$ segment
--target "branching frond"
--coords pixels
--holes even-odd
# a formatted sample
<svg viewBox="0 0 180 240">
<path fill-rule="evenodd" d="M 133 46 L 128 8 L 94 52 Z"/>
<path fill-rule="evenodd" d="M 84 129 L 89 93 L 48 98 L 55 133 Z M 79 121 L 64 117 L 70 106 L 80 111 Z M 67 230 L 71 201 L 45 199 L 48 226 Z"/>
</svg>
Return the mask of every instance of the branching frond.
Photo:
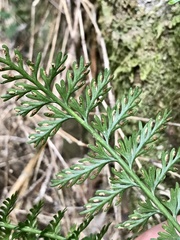
<svg viewBox="0 0 180 240">
<path fill-rule="evenodd" d="M 132 230 L 134 228 L 138 229 L 136 228 L 142 229 L 145 224 L 147 223 L 148 219 L 157 213 L 159 213 L 159 211 L 153 204 L 150 200 L 146 199 L 146 201 L 142 203 L 140 203 L 138 209 L 133 211 L 135 212 L 129 216 L 129 220 L 126 221 L 122 223 L 117 225 L 118 228 L 125 228 L 129 230 Z"/>
<path fill-rule="evenodd" d="M 38 224 L 38 216 L 43 205 L 43 203 L 41 200 L 38 204 L 34 205 L 30 212 L 27 216 L 25 221 L 20 222 L 16 225 L 12 224 L 10 218 L 9 214 L 14 208 L 15 203 L 17 198 L 17 194 L 13 194 L 12 197 L 5 200 L 0 208 L 0 239 L 5 240 L 13 240 L 17 239 L 22 240 L 37 240 L 41 238 L 45 240 L 72 240 L 74 239 L 78 240 L 80 235 L 89 224 L 93 218 L 92 216 L 86 220 L 78 226 L 69 231 L 68 236 L 63 236 L 61 232 L 61 221 L 64 216 L 66 210 L 60 211 L 56 214 L 47 226 L 42 230 L 39 229 Z M 106 232 L 109 226 L 109 224 L 101 229 L 100 233 L 94 234 L 95 238 L 93 239 L 102 239 L 97 237 L 102 237 Z"/>
<path fill-rule="evenodd" d="M 137 87 L 134 91 L 131 89 L 127 97 L 123 96 L 121 100 L 117 101 L 114 107 L 112 108 L 108 107 L 107 110 L 107 115 L 103 114 L 99 117 L 95 115 L 94 117 L 94 121 L 92 122 L 92 126 L 99 132 L 103 135 L 107 143 L 109 143 L 110 136 L 114 133 L 114 131 L 121 127 L 122 127 L 123 124 L 126 118 L 132 114 L 139 102 L 138 98 L 141 92 Z"/>
<path fill-rule="evenodd" d="M 38 216 L 43 205 L 43 203 L 41 200 L 38 204 L 34 205 L 32 209 L 30 209 L 30 213 L 27 216 L 25 221 L 24 222 L 20 222 L 16 228 L 16 232 L 15 230 L 12 235 L 12 239 L 21 239 L 25 240 L 32 239 L 38 239 L 39 235 L 34 232 L 34 230 L 38 230 L 37 227 L 37 216 Z M 25 233 L 24 229 L 30 229 L 30 231 Z"/>
<path fill-rule="evenodd" d="M 175 189 L 171 189 L 170 192 L 170 199 L 168 201 L 164 202 L 164 204 L 171 212 L 174 218 L 176 218 L 180 211 L 180 190 L 179 185 L 177 182 L 176 185 Z"/>
<path fill-rule="evenodd" d="M 61 172 L 57 174 L 57 179 L 53 179 L 52 182 L 52 186 L 57 186 L 60 188 L 64 187 L 65 186 L 71 187 L 72 186 L 75 184 L 82 184 L 88 177 L 91 179 L 93 179 L 97 177 L 97 176 L 105 165 L 111 162 L 113 162 L 113 159 L 109 158 L 105 158 L 100 159 L 100 158 L 97 159 L 89 157 L 86 157 L 79 161 L 79 163 L 74 165 L 67 169 L 62 170 Z"/>
<path fill-rule="evenodd" d="M 7 198 L 7 199 L 3 201 L 2 206 L 0 208 L 0 239 L 4 240 L 5 239 L 10 239 L 11 234 L 13 226 L 10 225 L 9 215 L 13 209 L 17 198 L 17 194 L 13 194 L 11 198 Z M 10 226 L 8 229 L 5 225 Z"/>
<path fill-rule="evenodd" d="M 29 143 L 35 143 L 35 146 L 39 145 L 43 145 L 47 140 L 48 138 L 54 136 L 55 134 L 60 128 L 63 122 L 70 118 L 66 117 L 66 116 L 63 118 L 58 119 L 60 120 L 43 121 L 38 123 L 39 127 L 36 128 L 36 132 L 38 133 L 32 134 L 28 137 L 30 138 Z"/>
<path fill-rule="evenodd" d="M 101 72 L 98 76 L 97 81 L 93 80 L 91 82 L 86 88 L 85 91 L 85 96 L 81 95 L 78 99 L 71 98 L 69 104 L 70 107 L 74 110 L 86 121 L 88 120 L 89 113 L 98 105 L 103 101 L 107 94 L 107 92 L 111 89 L 107 87 L 108 84 L 112 78 L 112 76 L 110 76 L 110 72 L 106 69 L 103 74 Z"/>
<path fill-rule="evenodd" d="M 50 221 L 50 222 L 41 233 L 40 236 L 40 237 L 44 237 L 44 240 L 50 240 L 53 238 L 49 237 L 46 237 L 46 235 L 52 236 L 56 236 L 58 235 L 59 237 L 61 230 L 61 221 L 64 216 L 64 214 L 66 210 L 62 210 L 64 211 L 58 211 L 58 213 L 52 218 L 54 219 Z M 64 239 L 63 237 L 62 239 Z"/>
<path fill-rule="evenodd" d="M 98 75 L 97 79 L 93 79 L 89 84 L 85 82 L 89 69 L 89 64 L 85 64 L 83 58 L 81 58 L 79 64 L 74 63 L 71 70 L 67 70 L 66 79 L 58 79 L 60 73 L 65 69 L 66 56 L 59 52 L 48 73 L 40 66 L 41 62 L 41 54 L 38 54 L 35 62 L 28 60 L 26 65 L 23 61 L 23 58 L 19 51 L 15 50 L 15 60 L 10 56 L 8 47 L 3 44 L 4 57 L 0 57 L 0 71 L 12 71 L 14 75 L 10 74 L 11 73 L 2 75 L 4 79 L 3 84 L 10 82 L 14 84 L 2 98 L 6 101 L 14 97 L 21 100 L 21 105 L 16 108 L 17 114 L 24 116 L 28 114 L 32 116 L 43 108 L 46 108 L 45 115 L 46 119 L 39 123 L 35 133 L 30 135 L 30 143 L 34 143 L 36 146 L 45 144 L 49 137 L 51 137 L 61 128 L 62 124 L 70 119 L 74 119 L 91 134 L 95 143 L 89 145 L 91 152 L 76 164 L 67 169 L 63 170 L 57 174 L 57 179 L 52 180 L 52 186 L 57 186 L 61 188 L 65 186 L 71 186 L 84 182 L 87 178 L 94 179 L 107 164 L 115 162 L 120 165 L 120 171 L 112 170 L 112 176 L 110 180 L 110 190 L 97 190 L 95 196 L 91 198 L 86 205 L 86 209 L 82 212 L 90 216 L 87 220 L 69 234 L 67 238 L 61 235 L 61 229 L 60 224 L 61 220 L 64 215 L 64 211 L 58 213 L 50 223 L 44 230 L 39 230 L 37 224 L 37 217 L 42 206 L 41 202 L 33 207 L 30 213 L 25 221 L 15 226 L 10 223 L 8 216 L 15 203 L 16 195 L 11 198 L 6 200 L 0 210 L 0 235 L 1 239 L 5 239 L 13 237 L 23 239 L 37 239 L 41 237 L 48 240 L 53 239 L 78 239 L 80 234 L 87 226 L 92 219 L 92 216 L 101 210 L 107 210 L 116 198 L 118 204 L 123 193 L 128 188 L 137 187 L 144 193 L 146 201 L 133 213 L 125 223 L 122 223 L 118 226 L 131 229 L 144 225 L 150 217 L 157 213 L 163 215 L 168 219 L 167 236 L 171 233 L 175 236 L 176 230 L 180 233 L 180 225 L 176 222 L 176 217 L 180 209 L 180 205 L 179 201 L 180 195 L 179 185 L 172 189 L 170 199 L 166 202 L 162 202 L 161 197 L 157 197 L 155 191 L 157 187 L 165 178 L 168 171 L 172 171 L 175 163 L 178 163 L 180 159 L 180 149 L 176 154 L 174 149 L 170 153 L 164 152 L 161 159 L 162 169 L 156 169 L 153 165 L 147 170 L 142 167 L 141 172 L 142 175 L 137 174 L 135 167 L 135 159 L 139 156 L 147 151 L 157 139 L 156 135 L 160 132 L 168 120 L 169 112 L 165 110 L 163 114 L 158 114 L 155 120 L 150 120 L 144 127 L 140 121 L 138 131 L 132 131 L 131 136 L 126 136 L 118 142 L 118 146 L 109 143 L 113 133 L 125 124 L 127 118 L 131 115 L 138 105 L 140 92 L 138 88 L 134 90 L 130 89 L 128 95 L 123 97 L 115 103 L 114 107 L 107 107 L 103 114 L 95 115 L 93 121 L 90 123 L 90 113 L 95 107 L 100 106 L 99 110 L 103 109 L 102 101 L 106 98 L 107 94 L 110 89 L 108 85 L 112 78 L 109 69 Z M 99 234 L 92 234 L 83 239 L 100 239 L 107 230 L 108 226 L 103 228 Z M 53 93 L 53 85 L 55 81 L 56 76 L 58 81 L 55 85 L 57 92 Z M 82 93 L 79 97 L 77 92 L 82 86 L 84 91 L 78 91 Z M 28 67 L 30 71 L 26 71 Z"/>
<path fill-rule="evenodd" d="M 80 233 L 83 232 L 84 228 L 85 230 L 86 228 L 92 220 L 94 218 L 92 217 L 91 217 L 87 219 L 78 226 L 76 230 L 75 228 L 73 231 L 73 233 L 71 233 L 69 237 L 68 236 L 67 240 L 72 240 L 76 239 L 78 240 L 79 238 Z"/>
<path fill-rule="evenodd" d="M 83 86 L 85 83 L 85 76 L 88 74 L 89 70 L 88 71 L 89 64 L 84 64 L 84 61 L 82 57 L 80 60 L 79 66 L 75 61 L 72 67 L 73 71 L 71 72 L 69 69 L 67 72 L 67 85 L 66 87 L 66 82 L 63 80 L 60 81 L 60 84 L 57 83 L 55 86 L 63 101 L 66 105 L 67 107 L 70 97 L 73 97 L 73 93 Z"/>
<path fill-rule="evenodd" d="M 89 199 L 89 202 L 85 205 L 86 209 L 81 213 L 89 215 L 87 216 L 98 213 L 101 210 L 108 211 L 108 210 L 111 206 L 114 199 L 116 198 L 117 200 L 115 204 L 117 205 L 120 203 L 123 192 L 127 189 L 131 187 L 137 187 L 137 184 L 127 175 L 125 171 L 123 171 L 119 172 L 114 169 L 112 169 L 112 174 L 113 172 L 114 176 L 111 180 L 112 188 L 108 190 L 97 190 L 94 197 Z"/>
<path fill-rule="evenodd" d="M 83 240 L 101 240 L 107 231 L 110 225 L 111 224 L 109 224 L 105 225 L 101 230 L 100 233 L 96 234 L 92 234 L 89 236 L 82 239 Z"/>
<path fill-rule="evenodd" d="M 167 121 L 169 116 L 169 112 L 165 111 L 163 115 L 159 114 L 156 118 L 156 120 L 157 121 L 153 122 L 152 118 L 143 128 L 141 122 L 139 125 L 139 131 L 135 132 L 132 133 L 132 136 L 128 137 L 124 137 L 124 139 L 119 141 L 119 148 L 116 148 L 116 150 L 127 162 L 131 169 L 135 159 L 140 155 L 146 152 L 148 148 L 147 145 L 157 140 L 154 135 L 158 133 L 161 129 L 162 131 L 163 126 Z"/>
<path fill-rule="evenodd" d="M 166 152 L 163 152 L 161 158 L 162 165 L 161 169 L 154 166 L 149 167 L 149 169 L 148 170 L 142 169 L 143 178 L 145 182 L 149 187 L 151 190 L 154 195 L 155 193 L 155 191 L 159 183 L 161 183 L 165 178 L 168 171 L 173 171 L 173 168 L 174 164 L 179 162 L 180 160 L 180 149 L 178 149 L 177 154 L 174 148 L 170 151 L 170 153 Z"/>
</svg>

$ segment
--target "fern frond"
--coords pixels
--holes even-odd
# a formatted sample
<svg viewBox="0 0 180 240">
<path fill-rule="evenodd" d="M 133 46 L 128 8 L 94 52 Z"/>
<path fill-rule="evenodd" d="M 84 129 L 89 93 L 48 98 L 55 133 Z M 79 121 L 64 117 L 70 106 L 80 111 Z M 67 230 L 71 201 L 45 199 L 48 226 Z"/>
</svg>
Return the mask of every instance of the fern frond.
<svg viewBox="0 0 180 240">
<path fill-rule="evenodd" d="M 64 214 L 66 210 L 66 209 L 62 211 L 60 211 L 52 218 L 54 219 L 50 221 L 50 222 L 41 233 L 40 236 L 40 237 L 44 237 L 44 240 L 50 240 L 52 239 L 51 237 L 54 236 L 55 237 L 60 235 L 61 229 L 60 222 L 64 216 Z M 47 237 L 46 234 L 48 234 L 50 237 Z M 64 238 L 62 237 L 62 240 L 66 238 Z"/>
<path fill-rule="evenodd" d="M 149 169 L 148 170 L 144 169 L 141 170 L 144 181 L 150 188 L 153 194 L 155 194 L 155 191 L 158 185 L 165 179 L 167 172 L 175 170 L 173 168 L 174 164 L 179 162 L 180 160 L 180 149 L 178 149 L 176 153 L 175 149 L 172 149 L 169 154 L 167 151 L 162 153 L 161 160 L 162 165 L 161 169 L 154 166 L 149 167 Z"/>
<path fill-rule="evenodd" d="M 116 150 L 118 154 L 124 158 L 127 162 L 131 170 L 135 159 L 140 155 L 146 152 L 148 148 L 148 144 L 155 142 L 157 139 L 154 135 L 158 133 L 162 129 L 164 125 L 167 121 L 169 116 L 169 112 L 165 111 L 162 116 L 159 113 L 154 123 L 152 119 L 143 127 L 142 128 L 142 124 L 139 124 L 139 131 L 132 133 L 132 136 L 128 137 L 124 137 L 124 139 L 119 141 L 119 149 L 117 146 Z"/>
<path fill-rule="evenodd" d="M 70 98 L 69 105 L 71 108 L 72 109 L 82 117 L 85 122 L 87 122 L 90 111 L 91 111 L 98 105 L 103 101 L 107 94 L 107 92 L 111 89 L 107 87 L 108 84 L 112 78 L 109 71 L 106 69 L 103 74 L 101 73 L 98 75 L 97 82 L 94 80 L 91 81 L 90 85 L 86 87 L 85 92 L 85 96 L 81 95 L 78 99 L 72 98 Z"/>
<path fill-rule="evenodd" d="M 113 159 L 109 157 L 108 159 L 106 158 L 100 158 L 96 159 L 94 158 L 88 157 L 81 160 L 80 160 L 78 164 L 74 164 L 74 165 L 67 169 L 62 170 L 61 172 L 57 174 L 57 179 L 52 179 L 51 184 L 52 182 L 52 186 L 57 186 L 60 188 L 64 187 L 65 186 L 71 187 L 72 186 L 75 184 L 81 184 L 89 177 L 91 178 L 89 179 L 94 179 L 100 172 L 105 165 L 111 162 L 113 162 Z"/>
<path fill-rule="evenodd" d="M 106 225 L 101 229 L 100 233 L 96 234 L 91 234 L 91 235 L 84 238 L 81 240 L 101 240 L 106 233 L 110 225 L 110 223 Z"/>
<path fill-rule="evenodd" d="M 141 92 L 137 87 L 134 91 L 130 89 L 128 96 L 122 96 L 122 99 L 116 102 L 115 106 L 112 108 L 108 107 L 107 110 L 107 115 L 103 114 L 99 117 L 95 115 L 94 117 L 94 121 L 92 121 L 92 125 L 99 133 L 103 135 L 108 145 L 110 137 L 118 128 L 121 128 L 124 123 L 126 118 L 132 114 L 139 102 L 138 98 Z"/>
<path fill-rule="evenodd" d="M 82 57 L 80 60 L 79 67 L 78 64 L 75 62 L 74 62 L 72 67 L 72 71 L 68 70 L 66 75 L 67 79 L 67 88 L 64 80 L 61 80 L 60 83 L 56 83 L 56 88 L 65 105 L 68 106 L 68 102 L 71 96 L 72 97 L 73 97 L 73 93 L 83 86 L 85 83 L 84 81 L 87 74 L 88 74 L 89 70 L 88 71 L 89 64 L 84 64 L 84 61 Z"/>
<path fill-rule="evenodd" d="M 62 187 L 81 183 L 88 178 L 94 179 L 106 165 L 115 161 L 123 169 L 119 172 L 112 169 L 111 187 L 110 190 L 98 190 L 95 196 L 90 199 L 83 212 L 91 217 L 70 234 L 75 238 L 79 237 L 80 232 L 88 225 L 92 216 L 102 209 L 107 210 L 115 198 L 121 196 L 125 190 L 131 187 L 139 187 L 144 194 L 146 201 L 142 206 L 131 215 L 129 220 L 119 226 L 131 229 L 145 223 L 147 220 L 157 212 L 164 215 L 170 222 L 167 229 L 168 235 L 173 228 L 180 232 L 180 226 L 176 220 L 176 215 L 180 209 L 179 196 L 179 184 L 171 192 L 171 196 L 168 202 L 164 204 L 161 199 L 156 196 L 155 191 L 158 185 L 165 177 L 168 171 L 172 170 L 175 163 L 179 162 L 180 156 L 180 150 L 175 153 L 173 149 L 169 154 L 166 152 L 162 154 L 162 169 L 156 169 L 152 167 L 147 170 L 142 169 L 141 173 L 144 174 L 144 179 L 137 173 L 134 167 L 135 159 L 146 152 L 156 140 L 156 135 L 163 128 L 169 117 L 169 112 L 165 111 L 162 115 L 158 114 L 157 118 L 153 121 L 152 119 L 143 127 L 140 122 L 138 131 L 133 132 L 130 137 L 125 137 L 119 141 L 119 146 L 112 146 L 109 141 L 113 133 L 121 127 L 137 106 L 139 102 L 140 89 L 130 90 L 128 96 L 123 96 L 122 99 L 117 101 L 114 107 L 105 109 L 103 114 L 94 117 L 93 121 L 90 123 L 90 112 L 97 106 L 103 107 L 102 102 L 105 98 L 109 89 L 108 84 L 112 78 L 109 70 L 105 70 L 104 73 L 99 74 L 97 80 L 93 80 L 85 86 L 85 90 L 80 97 L 76 97 L 76 91 L 85 85 L 85 81 L 89 70 L 89 64 L 85 64 L 83 58 L 81 58 L 79 64 L 74 63 L 71 70 L 67 70 L 66 80 L 60 80 L 55 85 L 59 97 L 51 90 L 54 83 L 54 78 L 65 69 L 64 64 L 66 60 L 67 56 L 63 56 L 62 53 L 57 54 L 55 62 L 48 73 L 40 67 L 41 59 L 41 54 L 38 54 L 35 62 L 27 61 L 27 65 L 24 64 L 22 56 L 18 50 L 14 50 L 15 56 L 15 62 L 10 56 L 8 47 L 3 44 L 4 54 L 4 58 L 0 57 L 0 63 L 3 64 L 0 71 L 4 71 L 13 70 L 17 75 L 4 74 L 2 78 L 6 79 L 1 83 L 15 82 L 14 86 L 8 90 L 2 98 L 6 101 L 14 97 L 21 100 L 21 105 L 15 109 L 19 115 L 25 116 L 30 113 L 31 117 L 44 107 L 49 110 L 44 114 L 48 119 L 39 123 L 35 134 L 30 135 L 30 143 L 34 143 L 35 146 L 42 145 L 59 130 L 63 122 L 74 119 L 91 134 L 94 140 L 95 144 L 88 145 L 92 152 L 86 157 L 68 169 L 63 170 L 57 174 L 57 179 L 52 180 L 52 185 Z M 25 240 L 27 236 L 33 239 L 37 239 L 40 235 L 47 239 L 66 239 L 62 236 L 57 234 L 60 229 L 60 221 L 64 213 L 60 211 L 44 232 L 38 229 L 36 220 L 40 210 L 41 204 L 34 206 L 26 221 L 15 226 L 8 222 L 8 211 L 11 211 L 13 204 L 13 200 L 9 199 L 3 206 L 0 213 L 1 217 L 0 226 L 4 230 L 3 236 L 10 236 L 12 230 L 14 235 Z M 26 69 L 28 66 L 30 70 L 30 74 Z M 98 235 L 90 235 L 93 237 L 98 237 Z M 37 79 L 40 74 L 41 80 Z M 28 83 L 23 82 L 24 79 Z M 105 232 L 106 228 L 101 232 Z"/>
<path fill-rule="evenodd" d="M 54 136 L 58 130 L 59 130 L 62 125 L 62 123 L 68 119 L 70 118 L 67 116 L 63 117 L 65 118 L 60 118 L 57 120 L 52 120 L 50 121 L 46 120 L 38 123 L 39 127 L 36 128 L 36 133 L 32 134 L 30 134 L 29 139 L 30 137 L 29 143 L 35 143 L 35 146 L 41 145 L 41 146 L 45 144 L 48 138 Z"/>
<path fill-rule="evenodd" d="M 123 192 L 127 189 L 131 187 L 137 187 L 138 185 L 123 171 L 119 172 L 114 169 L 112 169 L 112 174 L 113 172 L 114 176 L 115 177 L 111 178 L 111 189 L 107 190 L 97 190 L 94 197 L 89 199 L 88 203 L 85 205 L 86 209 L 87 210 L 82 211 L 81 214 L 87 214 L 87 216 L 89 216 L 93 214 L 97 214 L 100 210 L 108 211 L 111 206 L 113 201 L 115 198 L 119 200 L 114 204 L 118 205 L 120 203 Z"/>
<path fill-rule="evenodd" d="M 86 228 L 92 220 L 94 218 L 92 217 L 91 217 L 87 219 L 78 226 L 76 230 L 75 228 L 73 231 L 67 239 L 68 240 L 78 240 L 79 238 L 80 233 L 83 232 L 84 228 L 85 230 Z"/>
<path fill-rule="evenodd" d="M 176 183 L 175 189 L 171 189 L 170 192 L 170 197 L 168 201 L 164 202 L 164 205 L 169 209 L 172 214 L 174 218 L 176 218 L 180 211 L 180 188 L 178 183 Z"/>
<path fill-rule="evenodd" d="M 13 195 L 12 194 L 11 198 L 7 198 L 2 204 L 0 208 L 0 239 L 5 240 L 15 239 L 24 240 L 37 240 L 41 238 L 45 240 L 72 240 L 74 239 L 79 240 L 80 235 L 86 228 L 92 220 L 93 216 L 90 217 L 81 223 L 78 227 L 74 228 L 69 232 L 67 236 L 61 236 L 61 221 L 64 216 L 66 209 L 57 213 L 46 227 L 42 230 L 39 229 L 38 224 L 38 216 L 43 206 L 43 202 L 41 200 L 38 204 L 34 205 L 30 212 L 27 216 L 25 221 L 17 223 L 18 225 L 11 224 L 9 216 L 10 213 L 14 208 L 17 198 L 17 193 Z M 107 230 L 109 225 L 103 227 L 99 233 L 93 236 L 103 236 Z M 94 239 L 100 239 L 99 237 Z"/>
<path fill-rule="evenodd" d="M 142 203 L 140 203 L 138 208 L 136 209 L 138 210 L 134 210 L 133 214 L 129 215 L 129 220 L 126 221 L 122 223 L 117 225 L 118 229 L 125 228 L 129 230 L 133 230 L 131 229 L 136 228 L 137 231 L 143 229 L 144 225 L 146 224 L 150 217 L 154 216 L 156 213 L 160 213 L 160 212 L 153 204 L 149 199 L 147 199 Z"/>
<path fill-rule="evenodd" d="M 7 199 L 3 201 L 2 206 L 0 208 L 0 239 L 4 240 L 5 239 L 10 239 L 11 234 L 12 232 L 13 226 L 11 226 L 9 218 L 9 215 L 13 209 L 16 202 L 17 197 L 17 193 L 11 196 L 11 198 L 7 198 Z"/>
<path fill-rule="evenodd" d="M 41 208 L 42 210 L 43 203 L 41 200 L 38 204 L 34 205 L 32 209 L 30 209 L 30 213 L 27 216 L 25 221 L 24 222 L 20 222 L 16 228 L 16 232 L 15 230 L 12 235 L 12 239 L 21 239 L 25 240 L 32 239 L 37 239 L 39 238 L 39 234 L 37 234 L 33 231 L 38 230 L 37 221 L 37 216 L 39 215 Z M 29 232 L 25 232 L 24 229 L 29 229 Z"/>
</svg>

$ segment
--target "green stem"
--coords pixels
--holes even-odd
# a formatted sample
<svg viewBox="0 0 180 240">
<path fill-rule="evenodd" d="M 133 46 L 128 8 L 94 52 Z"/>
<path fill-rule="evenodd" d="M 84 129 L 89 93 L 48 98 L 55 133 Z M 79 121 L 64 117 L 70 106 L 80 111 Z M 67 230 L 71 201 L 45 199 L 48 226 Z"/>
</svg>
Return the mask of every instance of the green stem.
<svg viewBox="0 0 180 240">
<path fill-rule="evenodd" d="M 38 235 L 40 236 L 42 232 L 42 231 L 29 227 L 25 227 L 18 229 L 16 225 L 6 223 L 2 222 L 0 222 L 0 226 L 1 228 L 10 229 L 15 231 L 17 230 L 21 230 L 21 232 L 23 232 L 31 234 Z M 44 232 L 43 237 L 48 237 L 52 239 L 63 240 L 67 239 L 65 238 L 60 236 L 54 233 L 47 233 L 49 232 L 45 233 Z"/>
<path fill-rule="evenodd" d="M 106 141 L 102 138 L 99 135 L 96 131 L 81 118 L 72 110 L 68 107 L 58 98 L 51 92 L 48 91 L 47 94 L 48 95 L 57 103 L 64 109 L 80 123 L 87 131 L 91 133 L 94 138 L 95 139 L 118 161 L 121 166 L 128 174 L 138 185 L 146 195 L 157 207 L 161 212 L 173 225 L 180 233 L 180 226 L 167 209 L 159 200 L 157 197 L 155 197 L 147 187 L 133 171 L 129 167 L 127 163 L 122 159 L 119 156 L 110 145 L 107 145 Z M 44 88 L 43 91 L 46 91 Z"/>
</svg>

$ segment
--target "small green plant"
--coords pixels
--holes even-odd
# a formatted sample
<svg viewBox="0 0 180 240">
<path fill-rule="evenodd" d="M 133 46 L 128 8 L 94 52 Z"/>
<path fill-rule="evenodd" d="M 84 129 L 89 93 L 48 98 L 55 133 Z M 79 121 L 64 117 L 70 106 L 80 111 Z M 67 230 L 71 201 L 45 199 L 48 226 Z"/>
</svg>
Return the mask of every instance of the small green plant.
<svg viewBox="0 0 180 240">
<path fill-rule="evenodd" d="M 107 164 L 112 163 L 120 164 L 121 170 L 111 169 L 112 175 L 110 181 L 111 189 L 106 189 L 98 190 L 85 206 L 85 210 L 81 213 L 86 215 L 87 220 L 83 223 L 66 238 L 60 235 L 60 222 L 63 216 L 64 212 L 59 212 L 48 226 L 42 231 L 37 228 L 37 216 L 42 206 L 41 202 L 32 209 L 25 222 L 21 223 L 16 226 L 10 223 L 8 217 L 10 212 L 13 208 L 17 196 L 13 195 L 10 199 L 5 200 L 0 210 L 0 235 L 1 239 L 7 239 L 10 235 L 12 239 L 37 239 L 42 236 L 45 239 L 78 239 L 80 232 L 84 230 L 95 214 L 102 210 L 107 211 L 115 200 L 118 205 L 124 192 L 130 188 L 139 188 L 144 196 L 144 202 L 139 202 L 139 207 L 130 215 L 128 220 L 122 223 L 119 223 L 118 228 L 126 228 L 129 230 L 141 228 L 147 223 L 148 219 L 156 214 L 160 214 L 166 218 L 167 222 L 164 228 L 167 232 L 159 234 L 158 240 L 170 239 L 179 239 L 180 227 L 176 219 L 180 209 L 180 189 L 178 183 L 170 192 L 170 196 L 168 201 L 163 201 L 157 190 L 158 185 L 163 182 L 168 172 L 173 170 L 174 165 L 180 161 L 180 149 L 176 151 L 173 149 L 169 152 L 163 152 L 161 158 L 162 167 L 158 168 L 152 165 L 147 171 L 143 166 L 138 174 L 136 170 L 136 158 L 146 153 L 146 151 L 152 147 L 157 138 L 157 134 L 163 129 L 165 124 L 169 118 L 169 112 L 165 111 L 164 113 L 158 115 L 155 120 L 151 119 L 148 123 L 144 125 L 140 122 L 137 131 L 132 132 L 132 135 L 123 139 L 119 139 L 117 147 L 109 143 L 115 131 L 124 126 L 128 117 L 131 116 L 138 106 L 140 93 L 139 89 L 130 89 L 129 94 L 116 101 L 114 107 L 108 107 L 104 110 L 102 103 L 110 89 L 108 85 L 112 78 L 109 69 L 98 75 L 97 80 L 92 80 L 88 85 L 86 82 L 86 77 L 89 71 L 89 64 L 85 64 L 82 57 L 79 64 L 74 63 L 71 70 L 67 70 L 66 80 L 61 80 L 54 85 L 59 95 L 58 97 L 52 90 L 55 77 L 65 69 L 64 64 L 67 57 L 59 53 L 49 72 L 40 67 L 41 57 L 39 53 L 35 62 L 27 61 L 27 65 L 32 73 L 27 73 L 22 57 L 19 51 L 15 50 L 15 58 L 11 58 L 8 47 L 3 44 L 3 49 L 5 57 L 0 57 L 1 71 L 12 71 L 17 73 L 16 75 L 8 74 L 2 75 L 4 79 L 3 84 L 10 82 L 14 82 L 14 86 L 8 90 L 6 95 L 2 96 L 5 102 L 14 97 L 21 100 L 21 105 L 16 108 L 17 114 L 24 116 L 30 113 L 33 117 L 42 107 L 46 107 L 45 116 L 48 118 L 39 123 L 35 134 L 31 134 L 29 142 L 39 146 L 45 144 L 48 138 L 53 136 L 60 128 L 63 122 L 74 119 L 79 123 L 93 136 L 94 144 L 89 144 L 90 154 L 76 164 L 57 173 L 57 178 L 52 180 L 52 186 L 60 188 L 67 187 L 83 183 L 87 178 L 94 179 Z M 83 239 L 101 239 L 107 230 L 108 226 L 107 224 L 99 234 L 88 236 Z M 99 116 L 95 115 L 93 119 L 90 116 L 91 112 L 98 106 L 102 111 Z M 76 93 L 81 87 L 85 87 L 84 93 L 80 96 L 76 98 Z"/>
</svg>

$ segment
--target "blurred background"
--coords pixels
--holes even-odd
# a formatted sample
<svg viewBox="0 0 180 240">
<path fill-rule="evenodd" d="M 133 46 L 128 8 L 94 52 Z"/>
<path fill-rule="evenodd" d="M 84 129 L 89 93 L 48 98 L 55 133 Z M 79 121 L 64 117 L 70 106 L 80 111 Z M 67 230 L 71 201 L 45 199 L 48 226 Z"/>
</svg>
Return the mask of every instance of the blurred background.
<svg viewBox="0 0 180 240">
<path fill-rule="evenodd" d="M 114 76 L 114 80 L 111 83 L 113 90 L 108 94 L 107 104 L 113 106 L 115 99 L 120 97 L 128 91 L 130 87 L 138 86 L 142 89 L 141 102 L 138 107 L 136 115 L 131 117 L 121 132 L 115 134 L 115 141 L 125 134 L 130 135 L 132 131 L 137 129 L 138 121 L 147 122 L 149 118 L 154 118 L 158 112 L 167 109 L 171 110 L 172 119 L 151 152 L 137 160 L 137 172 L 142 164 L 148 167 L 150 163 L 159 166 L 159 158 L 162 150 L 180 147 L 180 65 L 179 61 L 180 53 L 180 8 L 178 3 L 170 7 L 165 0 L 96 0 L 92 1 L 88 0 L 0 0 L 0 45 L 5 44 L 9 47 L 12 55 L 15 48 L 19 49 L 25 60 L 30 59 L 35 61 L 38 52 L 42 52 L 42 66 L 48 71 L 58 51 L 69 54 L 66 64 L 67 70 L 75 60 L 79 60 L 80 56 L 84 56 L 85 62 L 91 62 L 91 71 L 88 76 L 88 82 L 105 68 L 110 68 Z M 78 214 L 83 210 L 83 206 L 94 194 L 97 189 L 105 189 L 109 187 L 109 180 L 110 172 L 107 166 L 96 179 L 70 189 L 66 188 L 60 191 L 50 187 L 50 180 L 62 169 L 71 166 L 88 153 L 87 144 L 93 141 L 86 131 L 73 121 L 68 123 L 41 149 L 36 149 L 31 145 L 27 143 L 29 134 L 34 132 L 35 127 L 44 117 L 42 112 L 32 118 L 28 116 L 26 117 L 17 116 L 13 108 L 20 103 L 13 100 L 4 103 L 0 98 L 0 197 L 1 201 L 15 191 L 19 191 L 19 200 L 12 217 L 15 222 L 24 218 L 30 208 L 41 199 L 44 199 L 45 205 L 39 217 L 40 226 L 44 227 L 59 209 L 67 208 L 62 231 L 66 234 L 72 225 L 80 223 L 84 217 Z M 112 223 L 104 239 L 127 239 L 134 234 L 125 231 L 116 229 L 115 224 L 127 219 L 128 214 L 132 212 L 137 206 L 134 196 L 142 198 L 141 193 L 134 189 L 125 194 L 121 205 L 112 207 L 107 213 L 101 213 L 95 217 L 87 231 L 92 232 L 98 231 L 105 224 L 111 221 Z M 179 181 L 179 165 L 176 172 L 169 175 L 166 180 L 166 184 L 161 186 L 159 190 L 164 196 L 168 195 L 167 187 L 174 186 L 175 181 Z M 0 95 L 5 94 L 7 89 L 11 87 L 13 83 L 0 86 Z M 161 221 L 160 215 L 149 224 Z M 65 74 L 60 77 L 65 79 Z"/>
</svg>

